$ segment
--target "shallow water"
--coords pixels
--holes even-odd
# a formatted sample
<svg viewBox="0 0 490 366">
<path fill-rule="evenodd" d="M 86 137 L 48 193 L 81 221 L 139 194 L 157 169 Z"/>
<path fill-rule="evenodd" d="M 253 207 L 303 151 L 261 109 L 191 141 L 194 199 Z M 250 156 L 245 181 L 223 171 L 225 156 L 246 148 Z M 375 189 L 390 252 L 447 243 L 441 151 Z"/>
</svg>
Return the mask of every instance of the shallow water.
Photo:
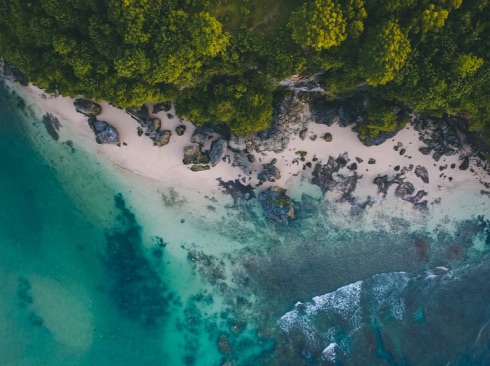
<svg viewBox="0 0 490 366">
<path fill-rule="evenodd" d="M 464 221 L 444 220 L 454 231 L 441 230 L 418 211 L 407 217 L 392 217 L 387 213 L 368 221 L 381 225 L 362 225 L 372 212 L 354 207 L 340 214 L 339 207 L 303 180 L 292 191 L 298 218 L 285 225 L 265 219 L 255 199 L 232 199 L 218 192 L 214 197 L 202 197 L 199 206 L 177 187 L 165 187 L 119 170 L 92 153 L 74 136 L 66 136 L 62 126 L 59 141 L 52 140 L 40 119 L 39 111 L 2 87 L 0 97 L 0 240 L 3 246 L 0 255 L 0 365 L 456 365 L 486 365 L 490 363 L 490 291 L 487 280 L 490 269 L 487 254 L 490 247 L 488 212 L 476 211 Z"/>
</svg>

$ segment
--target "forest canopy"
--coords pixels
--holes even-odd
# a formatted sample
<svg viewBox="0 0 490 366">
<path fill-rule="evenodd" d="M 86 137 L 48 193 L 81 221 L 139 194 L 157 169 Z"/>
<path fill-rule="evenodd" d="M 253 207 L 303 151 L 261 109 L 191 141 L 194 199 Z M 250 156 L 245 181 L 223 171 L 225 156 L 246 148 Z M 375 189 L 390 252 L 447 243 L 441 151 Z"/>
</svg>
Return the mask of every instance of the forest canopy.
<svg viewBox="0 0 490 366">
<path fill-rule="evenodd" d="M 195 123 L 225 123 L 235 134 L 247 134 L 266 128 L 272 116 L 272 95 L 281 80 L 296 74 L 304 76 L 319 75 L 328 97 L 352 93 L 362 84 L 377 99 L 396 102 L 430 116 L 455 115 L 465 117 L 472 127 L 490 139 L 490 0 L 184 0 L 35 0 L 0 0 L 0 57 L 17 67 L 31 82 L 48 91 L 109 101 L 122 108 L 139 106 L 143 103 L 176 100 L 179 112 Z M 365 131 L 378 131 L 374 127 Z"/>
</svg>

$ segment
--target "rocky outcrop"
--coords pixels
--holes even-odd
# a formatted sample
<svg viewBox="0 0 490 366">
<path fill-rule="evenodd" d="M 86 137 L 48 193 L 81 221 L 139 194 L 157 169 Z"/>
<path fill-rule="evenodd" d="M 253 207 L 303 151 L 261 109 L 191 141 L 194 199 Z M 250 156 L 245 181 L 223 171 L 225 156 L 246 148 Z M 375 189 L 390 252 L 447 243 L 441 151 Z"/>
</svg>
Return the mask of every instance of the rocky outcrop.
<svg viewBox="0 0 490 366">
<path fill-rule="evenodd" d="M 220 162 L 226 153 L 227 149 L 227 142 L 224 138 L 219 138 L 219 139 L 213 142 L 210 149 L 209 153 L 211 165 L 214 167 L 216 165 Z"/>
<path fill-rule="evenodd" d="M 99 115 L 102 111 L 102 109 L 100 105 L 99 104 L 92 101 L 81 98 L 77 98 L 74 102 L 75 107 L 76 111 L 89 117 L 91 116 L 95 116 Z"/>
<path fill-rule="evenodd" d="M 312 174 L 312 183 L 320 187 L 323 192 L 334 191 L 340 192 L 341 196 L 340 201 L 349 201 L 353 200 L 353 193 L 357 187 L 357 182 L 361 177 L 353 170 L 346 168 L 350 160 L 349 159 L 346 153 L 336 158 L 330 156 L 326 164 L 322 164 L 320 163 L 316 164 Z"/>
<path fill-rule="evenodd" d="M 259 181 L 264 182 L 266 181 L 273 182 L 280 179 L 281 175 L 279 170 L 275 165 L 271 164 L 265 164 L 263 165 L 263 169 L 258 175 L 258 177 Z"/>
<path fill-rule="evenodd" d="M 6 62 L 1 62 L 4 61 L 0 59 L 0 75 L 7 80 L 8 80 L 20 83 L 23 86 L 28 86 L 28 80 L 25 74 L 22 73 L 15 65 L 9 64 Z"/>
<path fill-rule="evenodd" d="M 196 143 L 202 146 L 207 142 L 213 132 L 213 129 L 209 127 L 203 126 L 196 128 L 191 137 L 191 142 Z"/>
<path fill-rule="evenodd" d="M 429 176 L 427 168 L 423 167 L 424 166 L 417 165 L 414 172 L 416 176 L 420 178 L 424 183 L 428 184 L 429 182 Z"/>
<path fill-rule="evenodd" d="M 442 156 L 450 156 L 456 154 L 462 148 L 462 143 L 459 137 L 457 125 L 461 124 L 456 120 L 451 118 L 441 119 L 428 119 L 421 117 L 416 117 L 413 122 L 414 129 L 419 132 L 419 140 L 424 142 L 427 145 L 418 149 L 422 154 L 427 155 L 431 154 L 435 161 L 439 161 Z"/>
<path fill-rule="evenodd" d="M 284 222 L 290 219 L 294 218 L 294 211 L 292 199 L 285 194 L 286 192 L 285 190 L 277 187 L 273 187 L 259 194 L 259 200 L 266 216 L 278 222 Z"/>
<path fill-rule="evenodd" d="M 59 135 L 58 133 L 60 126 L 61 128 L 61 124 L 57 118 L 55 117 L 50 113 L 46 113 L 42 118 L 42 121 L 48 133 L 53 139 L 53 140 L 58 141 L 59 139 Z"/>
<path fill-rule="evenodd" d="M 192 164 L 208 164 L 210 161 L 210 156 L 202 152 L 200 147 L 198 146 L 193 145 L 191 146 L 186 146 L 184 149 L 184 155 L 183 162 L 185 165 Z"/>
<path fill-rule="evenodd" d="M 145 135 L 152 139 L 153 145 L 159 147 L 167 145 L 170 141 L 172 134 L 171 130 L 165 130 L 161 131 L 162 124 L 160 119 L 155 117 L 151 117 L 147 106 L 143 104 L 140 108 L 136 109 L 130 109 L 126 110 L 128 114 L 136 120 L 140 125 Z"/>
<path fill-rule="evenodd" d="M 108 123 L 104 121 L 98 120 L 94 117 L 89 119 L 89 125 L 94 133 L 96 138 L 96 142 L 99 144 L 119 144 L 120 142 L 118 131 L 112 126 Z"/>
</svg>

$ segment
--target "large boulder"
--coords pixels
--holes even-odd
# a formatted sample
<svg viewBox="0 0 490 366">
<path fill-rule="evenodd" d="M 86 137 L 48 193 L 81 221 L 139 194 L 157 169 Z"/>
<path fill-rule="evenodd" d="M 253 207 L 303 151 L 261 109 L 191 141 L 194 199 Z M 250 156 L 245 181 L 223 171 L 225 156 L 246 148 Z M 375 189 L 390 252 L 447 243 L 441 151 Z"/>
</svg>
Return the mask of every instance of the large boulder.
<svg viewBox="0 0 490 366">
<path fill-rule="evenodd" d="M 170 141 L 172 134 L 170 130 L 163 130 L 165 131 L 156 132 L 150 136 L 150 134 L 147 134 L 152 138 L 153 142 L 153 145 L 159 147 L 167 145 Z"/>
<path fill-rule="evenodd" d="M 210 136 L 213 132 L 213 129 L 209 127 L 203 126 L 196 128 L 194 132 L 191 137 L 191 142 L 196 143 L 200 145 L 204 145 Z"/>
<path fill-rule="evenodd" d="M 77 112 L 81 113 L 87 116 L 96 116 L 100 114 L 102 110 L 101 106 L 99 104 L 92 101 L 81 98 L 77 98 L 74 102 L 75 107 Z"/>
<path fill-rule="evenodd" d="M 120 142 L 118 131 L 112 126 L 108 123 L 104 121 L 98 120 L 94 118 L 89 120 L 89 125 L 92 130 L 95 134 L 96 138 L 96 142 L 99 144 L 119 144 Z"/>
<path fill-rule="evenodd" d="M 273 187 L 259 194 L 259 202 L 261 203 L 264 213 L 267 217 L 280 222 L 284 222 L 290 219 L 294 218 L 294 211 L 292 199 L 285 194 L 286 190 L 277 187 Z"/>
<path fill-rule="evenodd" d="M 226 153 L 227 149 L 227 142 L 224 138 L 219 138 L 219 139 L 213 142 L 209 153 L 211 165 L 214 166 L 218 164 L 222 159 Z"/>
</svg>

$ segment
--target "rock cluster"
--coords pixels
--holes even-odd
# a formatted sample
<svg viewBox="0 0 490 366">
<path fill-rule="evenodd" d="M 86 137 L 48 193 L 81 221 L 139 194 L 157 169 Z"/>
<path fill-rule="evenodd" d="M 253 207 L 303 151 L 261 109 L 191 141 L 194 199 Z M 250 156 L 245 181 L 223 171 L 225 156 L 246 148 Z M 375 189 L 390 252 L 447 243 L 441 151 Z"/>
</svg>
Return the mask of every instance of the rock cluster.
<svg viewBox="0 0 490 366">
<path fill-rule="evenodd" d="M 418 149 L 422 154 L 427 155 L 431 154 L 435 161 L 439 161 L 442 156 L 449 156 L 454 155 L 459 152 L 462 146 L 462 143 L 458 135 L 457 124 L 455 120 L 450 118 L 440 119 L 427 119 L 420 117 L 414 119 L 413 124 L 415 130 L 419 132 L 419 140 L 424 142 L 427 145 Z"/>
<path fill-rule="evenodd" d="M 171 130 L 161 130 L 161 120 L 158 118 L 150 116 L 149 111 L 146 105 L 142 105 L 139 109 L 128 109 L 127 111 L 140 125 L 143 130 L 144 134 L 152 139 L 154 146 L 159 146 L 159 147 L 167 145 L 170 141 L 172 134 Z"/>
<path fill-rule="evenodd" d="M 261 203 L 264 213 L 267 217 L 275 220 L 278 222 L 284 222 L 290 219 L 294 218 L 294 211 L 292 199 L 285 194 L 286 192 L 285 190 L 277 187 L 272 187 L 267 190 L 260 193 L 259 196 L 259 202 Z"/>
<path fill-rule="evenodd" d="M 352 168 L 352 164 L 350 165 L 351 169 L 348 168 L 341 172 L 342 169 L 347 167 L 349 160 L 348 155 L 345 153 L 335 158 L 330 156 L 326 164 L 320 163 L 316 164 L 312 174 L 313 176 L 312 183 L 320 187 L 323 192 L 332 191 L 337 191 L 341 193 L 341 201 L 345 200 L 349 201 L 353 199 L 352 194 L 355 190 L 357 186 L 357 182 L 361 177 Z"/>
</svg>

